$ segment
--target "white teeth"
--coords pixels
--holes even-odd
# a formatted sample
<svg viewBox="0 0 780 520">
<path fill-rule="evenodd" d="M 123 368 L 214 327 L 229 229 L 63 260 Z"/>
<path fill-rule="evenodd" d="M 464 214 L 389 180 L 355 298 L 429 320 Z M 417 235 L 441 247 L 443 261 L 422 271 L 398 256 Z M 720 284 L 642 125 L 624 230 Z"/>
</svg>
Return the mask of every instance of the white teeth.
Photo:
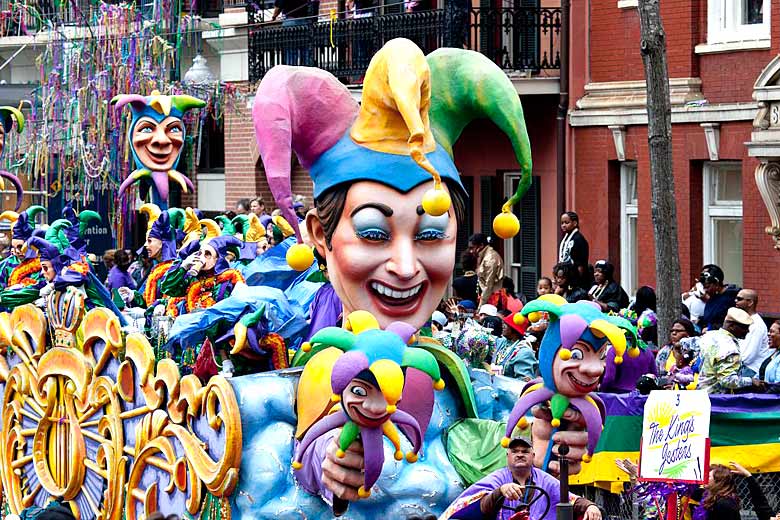
<svg viewBox="0 0 780 520">
<path fill-rule="evenodd" d="M 394 290 L 378 282 L 372 282 L 371 286 L 375 291 L 384 296 L 396 299 L 405 299 L 413 296 L 419 293 L 422 287 L 422 283 L 410 289 L 402 291 Z"/>
</svg>

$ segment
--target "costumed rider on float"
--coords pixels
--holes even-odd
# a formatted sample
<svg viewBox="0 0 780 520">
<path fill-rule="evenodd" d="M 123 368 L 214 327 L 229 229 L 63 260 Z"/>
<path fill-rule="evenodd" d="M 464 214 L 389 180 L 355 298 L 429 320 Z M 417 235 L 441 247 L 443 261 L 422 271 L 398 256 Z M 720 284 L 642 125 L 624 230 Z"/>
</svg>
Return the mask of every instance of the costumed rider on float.
<svg viewBox="0 0 780 520">
<path fill-rule="evenodd" d="M 8 210 L 0 214 L 0 220 L 7 220 L 12 222 L 11 237 L 11 255 L 0 263 L 0 286 L 5 290 L 14 290 L 33 285 L 37 285 L 41 278 L 39 261 L 36 257 L 28 258 L 25 252 L 25 243 L 36 232 L 35 225 L 35 218 L 38 214 L 47 212 L 42 206 L 34 205 L 19 213 Z"/>
</svg>

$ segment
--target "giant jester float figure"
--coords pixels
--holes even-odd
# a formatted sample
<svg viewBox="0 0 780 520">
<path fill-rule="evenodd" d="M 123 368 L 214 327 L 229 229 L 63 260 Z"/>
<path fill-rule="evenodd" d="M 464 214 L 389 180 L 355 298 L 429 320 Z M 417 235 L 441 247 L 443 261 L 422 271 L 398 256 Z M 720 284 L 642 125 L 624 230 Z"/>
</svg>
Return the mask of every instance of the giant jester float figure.
<svg viewBox="0 0 780 520">
<path fill-rule="evenodd" d="M 167 209 L 169 190 L 169 180 L 176 182 L 185 193 L 194 190 L 192 183 L 186 176 L 176 170 L 185 142 L 185 126 L 182 119 L 187 111 L 193 108 L 203 108 L 207 103 L 188 95 L 164 95 L 155 90 L 148 96 L 133 94 L 118 95 L 111 100 L 118 110 L 129 104 L 132 112 L 132 119 L 128 129 L 128 138 L 136 168 L 121 184 L 118 195 L 121 199 L 128 187 L 139 181 L 142 187 L 142 197 L 149 186 L 152 190 L 152 201 L 163 209 Z"/>
<path fill-rule="evenodd" d="M 290 169 L 293 150 L 314 181 L 314 208 L 306 217 L 308 237 L 325 264 L 332 286 L 342 303 L 344 317 L 360 309 L 371 313 L 383 329 L 399 319 L 418 329 L 425 324 L 443 296 L 453 271 L 458 222 L 464 219 L 466 193 L 453 160 L 453 146 L 470 120 L 488 118 L 509 136 L 523 176 L 517 191 L 495 223 L 502 237 L 518 231 L 510 204 L 519 201 L 531 182 L 531 153 L 519 96 L 506 75 L 483 55 L 469 51 L 443 48 L 426 57 L 411 41 L 400 39 L 390 41 L 374 56 L 365 78 L 360 108 L 347 89 L 328 73 L 314 68 L 278 66 L 268 72 L 259 86 L 253 107 L 256 135 L 269 186 L 284 217 L 292 225 L 300 243 L 287 252 L 290 265 L 307 270 L 314 261 L 310 246 L 303 244 L 292 204 Z M 293 364 L 304 367 L 297 389 L 297 438 L 301 438 L 331 411 L 331 374 L 335 360 L 332 350 L 325 349 L 313 355 L 299 352 Z M 447 369 L 454 382 L 463 415 L 476 417 L 476 408 L 468 372 L 458 357 L 430 338 L 419 338 L 415 347 L 430 351 Z M 435 400 L 429 376 L 409 368 L 398 409 L 430 414 Z M 336 485 L 322 478 L 322 471 L 299 472 L 298 480 L 305 489 L 329 500 Z M 333 432 L 318 438 L 311 450 L 311 467 L 321 467 L 332 442 Z M 358 500 L 358 485 L 338 489 L 342 499 Z M 424 435 L 429 424 L 420 424 Z"/>
</svg>

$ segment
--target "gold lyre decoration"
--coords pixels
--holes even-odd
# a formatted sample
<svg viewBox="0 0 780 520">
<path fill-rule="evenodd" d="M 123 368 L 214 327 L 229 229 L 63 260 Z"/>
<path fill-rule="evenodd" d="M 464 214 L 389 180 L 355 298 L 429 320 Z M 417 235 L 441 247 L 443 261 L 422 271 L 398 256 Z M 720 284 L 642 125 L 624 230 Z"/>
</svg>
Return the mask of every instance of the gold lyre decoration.
<svg viewBox="0 0 780 520">
<path fill-rule="evenodd" d="M 20 306 L 11 313 L 0 313 L 0 387 L 3 393 L 0 451 L 0 475 L 11 512 L 18 513 L 29 506 L 46 504 L 50 496 L 67 500 L 78 520 L 141 520 L 154 510 L 200 515 L 209 494 L 225 502 L 237 485 L 242 443 L 241 423 L 236 398 L 228 381 L 217 375 L 204 387 L 195 375 L 180 376 L 177 366 L 169 359 L 156 364 L 153 349 L 143 334 L 123 336 L 117 316 L 100 307 L 83 314 L 83 300 L 73 293 L 62 304 L 69 312 L 48 323 L 42 311 L 33 305 Z M 47 329 L 52 325 L 55 346 L 47 343 Z M 78 312 L 83 316 L 76 331 L 71 327 Z"/>
</svg>

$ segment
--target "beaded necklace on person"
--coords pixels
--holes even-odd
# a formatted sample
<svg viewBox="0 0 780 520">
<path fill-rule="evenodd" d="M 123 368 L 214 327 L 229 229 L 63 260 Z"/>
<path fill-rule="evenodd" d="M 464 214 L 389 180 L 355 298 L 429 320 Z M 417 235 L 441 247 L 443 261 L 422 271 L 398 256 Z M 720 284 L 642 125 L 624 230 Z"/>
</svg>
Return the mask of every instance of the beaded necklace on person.
<svg viewBox="0 0 780 520">
<path fill-rule="evenodd" d="M 495 365 L 502 365 L 510 357 L 510 353 L 514 352 L 516 345 L 522 340 L 515 340 L 513 343 L 505 345 L 503 348 L 496 352 L 496 356 L 494 362 Z"/>
<path fill-rule="evenodd" d="M 591 293 L 594 299 L 599 300 L 601 296 L 608 286 L 610 284 L 606 284 L 597 286 L 595 290 Z"/>
</svg>

